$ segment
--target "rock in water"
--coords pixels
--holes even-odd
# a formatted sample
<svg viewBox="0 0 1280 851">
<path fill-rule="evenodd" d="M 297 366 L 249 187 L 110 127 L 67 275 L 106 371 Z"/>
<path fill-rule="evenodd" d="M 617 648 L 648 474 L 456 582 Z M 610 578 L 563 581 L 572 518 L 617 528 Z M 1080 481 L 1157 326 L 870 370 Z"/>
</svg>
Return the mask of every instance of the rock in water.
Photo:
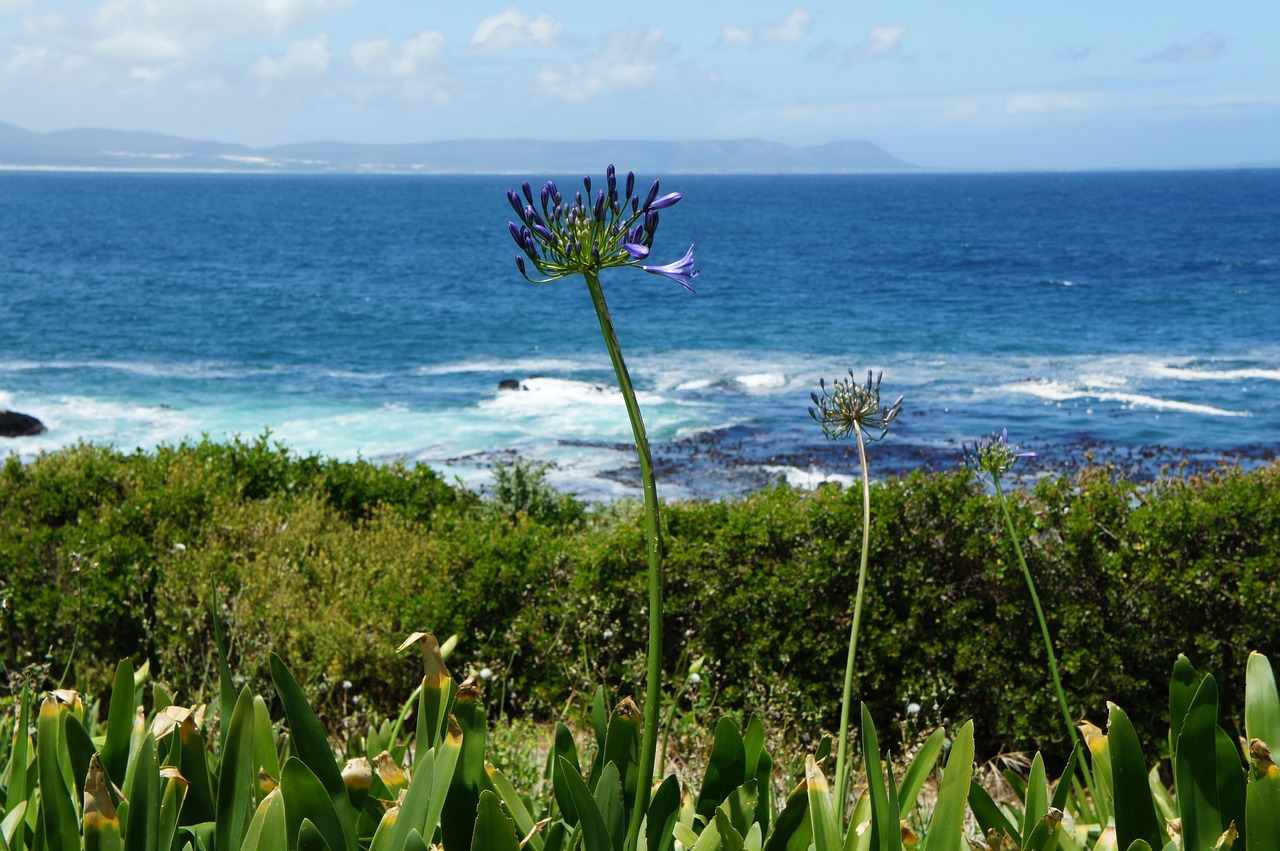
<svg viewBox="0 0 1280 851">
<path fill-rule="evenodd" d="M 0 410 L 0 437 L 16 437 L 37 435 L 47 431 L 46 426 L 38 419 L 30 415 L 14 411 Z"/>
</svg>

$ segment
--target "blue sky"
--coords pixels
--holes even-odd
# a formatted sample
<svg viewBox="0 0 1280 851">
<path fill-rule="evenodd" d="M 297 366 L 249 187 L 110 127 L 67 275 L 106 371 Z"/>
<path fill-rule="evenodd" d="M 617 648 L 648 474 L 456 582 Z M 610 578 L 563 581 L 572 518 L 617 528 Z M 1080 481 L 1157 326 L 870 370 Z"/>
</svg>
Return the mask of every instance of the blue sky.
<svg viewBox="0 0 1280 851">
<path fill-rule="evenodd" d="M 1275 0 L 1164 3 L 888 2 L 570 2 L 431 2 L 420 0 L 0 0 L 0 120 L 38 131 L 90 126 L 160 132 L 260 146 L 297 141 L 407 142 L 452 139 L 766 139 L 804 146 L 840 140 L 871 140 L 902 159 L 926 166 L 973 168 L 1142 168 L 1280 162 L 1280 8 Z"/>
</svg>

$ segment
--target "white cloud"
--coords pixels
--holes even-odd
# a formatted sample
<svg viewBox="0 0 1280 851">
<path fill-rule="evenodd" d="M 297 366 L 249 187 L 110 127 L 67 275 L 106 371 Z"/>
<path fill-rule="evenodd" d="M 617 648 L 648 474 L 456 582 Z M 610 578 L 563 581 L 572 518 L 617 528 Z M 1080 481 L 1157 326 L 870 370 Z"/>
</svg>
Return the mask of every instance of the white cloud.
<svg viewBox="0 0 1280 851">
<path fill-rule="evenodd" d="M 277 56 L 265 55 L 256 60 L 251 67 L 252 73 L 261 79 L 272 80 L 303 76 L 319 76 L 327 71 L 331 57 L 329 37 L 324 33 L 314 38 L 294 41 L 288 47 L 283 55 Z"/>
<path fill-rule="evenodd" d="M 501 12 L 480 21 L 471 39 L 471 46 L 478 49 L 493 51 L 505 51 L 527 47 L 549 47 L 555 45 L 563 29 L 563 23 L 546 12 L 532 19 L 514 5 Z"/>
<path fill-rule="evenodd" d="M 745 28 L 730 24 L 725 26 L 721 35 L 722 44 L 749 47 L 769 45 L 785 45 L 797 43 L 804 39 L 812 27 L 814 17 L 803 8 L 795 8 L 779 23 L 767 24 L 752 28 Z"/>
<path fill-rule="evenodd" d="M 890 24 L 871 28 L 864 40 L 849 50 L 844 57 L 848 63 L 859 63 L 872 61 L 896 54 L 899 50 L 903 41 L 909 33 L 909 28 L 899 24 Z"/>
<path fill-rule="evenodd" d="M 547 98 L 571 102 L 584 102 L 616 91 L 637 91 L 658 82 L 664 75 L 662 61 L 674 55 L 678 49 L 658 29 L 620 30 L 609 36 L 600 52 L 566 68 L 545 67 L 536 76 Z"/>
<path fill-rule="evenodd" d="M 172 69 L 193 63 L 224 40 L 278 35 L 298 24 L 349 4 L 354 0 L 104 0 L 84 12 L 34 16 L 24 19 L 21 35 L 10 48 L 9 68 L 21 67 L 30 73 L 64 76 L 92 69 L 92 81 L 154 79 L 158 68 Z M 19 10 L 26 0 L 0 0 L 0 10 Z"/>
<path fill-rule="evenodd" d="M 1142 61 L 1149 62 L 1165 61 L 1185 64 L 1191 64 L 1215 60 L 1226 53 L 1227 47 L 1225 39 L 1215 33 L 1207 32 L 1189 44 L 1178 44 L 1172 45 L 1147 57 Z"/>
<path fill-rule="evenodd" d="M 348 59 L 354 66 L 365 73 L 377 76 L 404 77 L 413 76 L 434 63 L 442 56 L 446 38 L 440 31 L 424 30 L 404 41 L 398 49 L 389 39 L 360 40 L 349 49 Z"/>
</svg>

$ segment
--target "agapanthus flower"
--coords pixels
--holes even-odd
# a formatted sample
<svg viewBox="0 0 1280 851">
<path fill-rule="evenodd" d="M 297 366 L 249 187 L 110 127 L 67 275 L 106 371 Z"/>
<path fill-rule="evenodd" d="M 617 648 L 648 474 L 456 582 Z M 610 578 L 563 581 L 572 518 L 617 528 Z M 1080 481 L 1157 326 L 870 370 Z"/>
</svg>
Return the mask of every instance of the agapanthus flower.
<svg viewBox="0 0 1280 851">
<path fill-rule="evenodd" d="M 517 266 L 523 276 L 534 283 L 545 283 L 576 274 L 596 275 L 605 268 L 629 266 L 669 278 L 693 292 L 690 281 L 699 274 L 694 265 L 692 245 L 683 259 L 664 265 L 645 265 L 640 262 L 649 258 L 659 221 L 659 211 L 672 207 L 683 198 L 678 191 L 659 196 L 659 181 L 655 180 L 643 200 L 635 192 L 635 175 L 629 172 L 621 188 L 613 165 L 607 166 L 605 187 L 593 193 L 590 176 L 583 177 L 583 192 L 575 192 L 573 198 L 566 198 L 553 181 L 546 182 L 536 196 L 527 181 L 519 192 L 508 190 L 508 199 L 519 221 L 509 221 L 509 232 L 522 253 L 516 256 Z M 537 278 L 530 275 L 526 261 L 543 277 Z"/>
<path fill-rule="evenodd" d="M 850 369 L 848 379 L 836 379 L 829 391 L 824 380 L 820 379 L 821 394 L 810 393 L 815 406 L 809 408 L 809 413 L 822 427 L 824 433 L 830 440 L 845 439 L 856 430 L 866 435 L 868 441 L 878 440 L 886 434 L 889 426 L 899 414 L 904 397 L 900 396 L 889 406 L 882 405 L 880 398 L 880 384 L 883 373 L 875 374 L 868 370 L 866 382 L 860 386 Z"/>
<path fill-rule="evenodd" d="M 1011 470 L 1019 458 L 1035 457 L 1036 453 L 1031 451 L 1017 451 L 1017 447 L 1009 445 L 1007 428 L 998 433 L 994 433 L 989 436 L 976 441 L 972 445 L 962 444 L 966 464 L 978 474 L 985 473 L 994 476 L 1000 476 Z"/>
</svg>

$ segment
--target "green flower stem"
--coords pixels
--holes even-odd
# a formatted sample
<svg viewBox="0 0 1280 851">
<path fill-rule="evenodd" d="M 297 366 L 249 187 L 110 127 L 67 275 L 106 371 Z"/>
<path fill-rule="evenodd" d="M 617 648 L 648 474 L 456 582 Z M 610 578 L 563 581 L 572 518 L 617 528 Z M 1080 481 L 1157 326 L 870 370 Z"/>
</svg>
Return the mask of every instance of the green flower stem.
<svg viewBox="0 0 1280 851">
<path fill-rule="evenodd" d="M 863 492 L 863 531 L 859 575 L 843 687 L 841 715 L 835 775 L 835 801 L 837 820 L 842 832 L 844 828 L 845 787 L 848 770 L 846 765 L 849 721 L 852 699 L 852 687 L 859 629 L 864 599 L 869 555 L 870 507 L 870 490 L 864 440 L 860 425 L 855 421 L 853 425 L 861 465 Z"/>
<path fill-rule="evenodd" d="M 649 581 L 649 619 L 646 691 L 643 729 L 636 796 L 628 829 L 626 848 L 636 848 L 641 821 L 646 811 L 652 788 L 657 738 L 660 722 L 661 672 L 663 641 L 663 596 L 662 551 L 657 490 L 650 448 L 640 410 L 613 326 L 598 277 L 595 273 L 585 272 L 584 276 L 595 308 L 630 420 L 640 464 L 646 514 L 646 529 Z"/>
<path fill-rule="evenodd" d="M 1004 496 L 999 475 L 993 473 L 992 478 L 1007 530 L 1014 547 L 1019 564 L 1025 579 L 1039 624 L 1048 657 L 1051 677 L 1067 730 L 1067 741 L 1073 744 L 1080 738 L 1061 683 L 1057 662 L 1046 620 L 1038 595 Z M 1088 788 L 1093 788 L 1091 773 L 1086 760 L 1080 759 L 1079 764 Z M 1085 799 L 1077 784 L 1076 792 L 1077 802 L 1083 804 Z"/>
</svg>

